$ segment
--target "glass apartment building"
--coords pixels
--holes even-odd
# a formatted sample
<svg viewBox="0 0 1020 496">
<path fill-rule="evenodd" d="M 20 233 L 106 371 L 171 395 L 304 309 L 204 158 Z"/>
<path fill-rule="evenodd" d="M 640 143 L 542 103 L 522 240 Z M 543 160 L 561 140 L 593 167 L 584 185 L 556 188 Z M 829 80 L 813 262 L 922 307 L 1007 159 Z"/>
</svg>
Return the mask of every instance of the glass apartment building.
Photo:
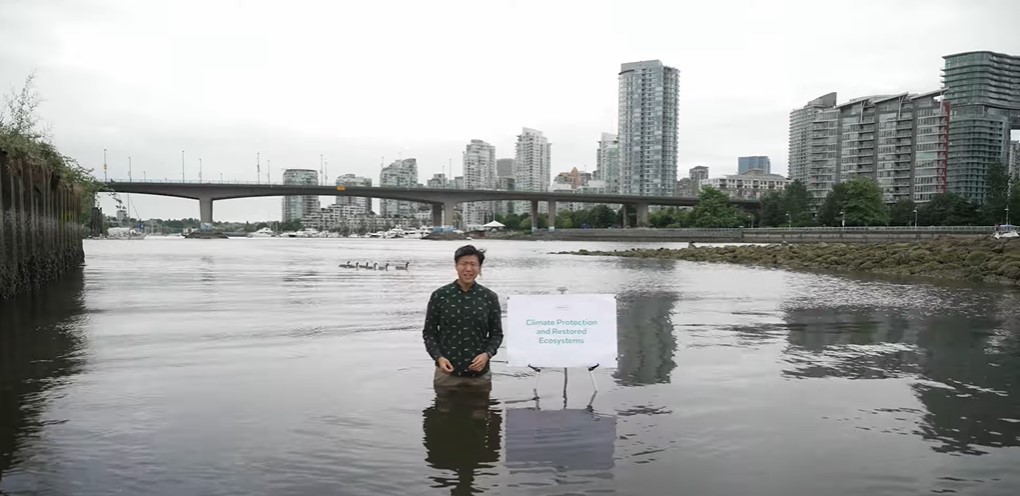
<svg viewBox="0 0 1020 496">
<path fill-rule="evenodd" d="M 973 201 L 984 202 L 986 187 L 987 167 L 996 162 L 1007 164 L 1009 159 L 1010 133 L 1011 129 L 1020 129 L 1020 57 L 984 51 L 953 54 L 944 57 L 943 82 L 945 97 L 950 106 L 948 191 L 960 194 Z"/>
<path fill-rule="evenodd" d="M 673 196 L 677 182 L 678 98 L 679 70 L 665 66 L 658 60 L 622 63 L 619 75 L 618 114 L 618 135 L 620 155 L 620 194 L 652 196 Z"/>
</svg>

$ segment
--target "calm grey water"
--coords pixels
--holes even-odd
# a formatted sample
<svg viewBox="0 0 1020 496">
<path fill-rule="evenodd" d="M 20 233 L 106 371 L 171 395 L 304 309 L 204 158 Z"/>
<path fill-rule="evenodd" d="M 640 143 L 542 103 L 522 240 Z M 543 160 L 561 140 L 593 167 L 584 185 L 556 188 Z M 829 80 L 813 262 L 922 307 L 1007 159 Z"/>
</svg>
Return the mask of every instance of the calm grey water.
<svg viewBox="0 0 1020 496">
<path fill-rule="evenodd" d="M 548 255 L 550 251 L 621 247 L 611 243 L 478 241 L 489 253 L 481 281 L 505 298 L 508 294 L 555 293 L 561 285 L 576 293 L 616 293 L 619 297 L 619 368 L 594 371 L 601 390 L 595 397 L 585 371 L 570 371 L 564 399 L 562 371 L 542 372 L 534 401 L 535 373 L 495 362 L 492 398 L 437 398 L 431 387 L 432 364 L 422 348 L 420 330 L 429 291 L 455 278 L 451 252 L 461 243 L 408 240 L 253 239 L 195 240 L 150 238 L 142 241 L 86 241 L 87 264 L 82 273 L 43 293 L 0 306 L 0 493 L 8 495 L 490 494 L 895 495 L 939 493 L 1016 495 L 1020 490 L 1020 328 L 1017 293 L 997 288 L 921 284 L 684 262 Z M 410 271 L 368 271 L 337 268 L 346 261 L 410 262 Z"/>
</svg>

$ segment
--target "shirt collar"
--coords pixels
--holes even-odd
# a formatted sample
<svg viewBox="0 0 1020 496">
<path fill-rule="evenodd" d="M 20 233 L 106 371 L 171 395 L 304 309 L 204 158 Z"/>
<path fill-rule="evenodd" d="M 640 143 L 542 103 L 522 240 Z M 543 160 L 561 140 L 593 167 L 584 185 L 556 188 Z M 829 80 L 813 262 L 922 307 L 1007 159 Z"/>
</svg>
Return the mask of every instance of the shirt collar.
<svg viewBox="0 0 1020 496">
<path fill-rule="evenodd" d="M 459 279 L 455 279 L 452 284 L 453 289 L 460 293 L 470 293 L 476 291 L 479 286 L 476 280 L 472 284 L 466 291 L 462 289 L 459 283 Z"/>
</svg>

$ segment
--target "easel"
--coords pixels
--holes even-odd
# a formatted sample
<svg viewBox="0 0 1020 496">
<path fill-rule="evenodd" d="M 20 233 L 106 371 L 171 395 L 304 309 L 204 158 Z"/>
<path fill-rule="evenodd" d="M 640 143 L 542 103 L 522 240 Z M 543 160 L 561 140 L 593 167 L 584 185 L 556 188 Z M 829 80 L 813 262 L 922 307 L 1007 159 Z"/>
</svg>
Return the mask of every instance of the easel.
<svg viewBox="0 0 1020 496">
<path fill-rule="evenodd" d="M 593 401 L 599 390 L 598 389 L 597 384 L 594 378 L 593 372 L 600 364 L 597 363 L 588 367 L 587 368 L 591 382 L 594 390 L 592 396 L 589 401 L 587 406 L 590 410 Z M 537 392 L 537 388 L 542 368 L 527 364 L 528 367 L 536 372 L 536 380 L 533 388 L 534 400 L 538 406 L 539 396 Z M 563 392 L 564 408 L 566 408 L 567 404 L 568 367 L 564 367 L 563 370 L 564 377 L 563 386 Z M 567 287 L 558 287 L 557 289 L 561 294 L 565 294 Z"/>
</svg>

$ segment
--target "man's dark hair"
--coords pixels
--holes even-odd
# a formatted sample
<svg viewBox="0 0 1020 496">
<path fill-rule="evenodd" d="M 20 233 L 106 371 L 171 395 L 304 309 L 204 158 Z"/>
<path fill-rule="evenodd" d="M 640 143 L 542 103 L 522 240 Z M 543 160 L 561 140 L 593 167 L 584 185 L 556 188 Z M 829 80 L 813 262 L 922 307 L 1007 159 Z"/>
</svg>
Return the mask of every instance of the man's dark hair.
<svg viewBox="0 0 1020 496">
<path fill-rule="evenodd" d="M 484 250 L 480 250 L 473 246 L 469 244 L 461 247 L 456 250 L 454 256 L 455 263 L 459 261 L 460 258 L 473 255 L 477 256 L 479 264 L 479 267 L 483 265 L 485 257 Z"/>
</svg>

